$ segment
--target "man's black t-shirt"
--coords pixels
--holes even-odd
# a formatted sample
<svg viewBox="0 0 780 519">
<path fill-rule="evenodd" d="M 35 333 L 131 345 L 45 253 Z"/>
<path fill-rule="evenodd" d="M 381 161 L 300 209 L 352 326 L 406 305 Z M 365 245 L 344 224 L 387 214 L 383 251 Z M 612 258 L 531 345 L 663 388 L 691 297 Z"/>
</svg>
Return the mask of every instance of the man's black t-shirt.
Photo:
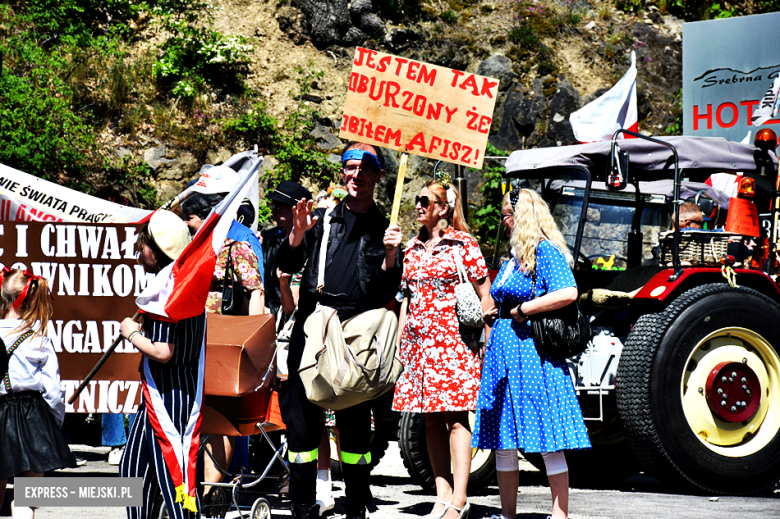
<svg viewBox="0 0 780 519">
<path fill-rule="evenodd" d="M 357 303 L 361 298 L 358 280 L 357 266 L 359 253 L 360 239 L 363 235 L 368 233 L 369 220 L 364 213 L 355 213 L 345 207 L 344 215 L 346 230 L 345 234 L 346 238 L 340 243 L 325 273 L 325 286 L 324 291 L 328 296 L 335 297 L 342 302 Z"/>
</svg>

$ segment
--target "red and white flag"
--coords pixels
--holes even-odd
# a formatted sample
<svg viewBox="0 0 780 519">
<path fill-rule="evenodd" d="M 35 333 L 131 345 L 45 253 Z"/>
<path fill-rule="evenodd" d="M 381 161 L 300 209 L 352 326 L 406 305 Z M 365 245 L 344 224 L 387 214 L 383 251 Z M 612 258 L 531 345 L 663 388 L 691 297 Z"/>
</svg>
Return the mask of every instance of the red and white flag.
<svg viewBox="0 0 780 519">
<path fill-rule="evenodd" d="M 258 171 L 263 159 L 260 159 L 223 200 L 213 209 L 191 241 L 176 260 L 160 271 L 136 300 L 139 311 L 170 321 L 177 321 L 197 316 L 203 313 L 217 260 L 236 213 L 247 193 L 257 183 Z M 148 417 L 176 491 L 176 503 L 181 502 L 184 509 L 197 512 L 196 462 L 199 445 L 205 359 L 205 336 L 204 332 L 198 368 L 196 392 L 185 430 L 179 433 L 164 405 L 162 396 L 157 388 L 149 367 L 149 360 L 144 358 L 142 375 L 143 393 Z"/>
<path fill-rule="evenodd" d="M 780 74 L 774 80 L 762 99 L 759 107 L 753 110 L 750 123 L 754 126 L 759 126 L 769 122 L 780 113 Z"/>
<path fill-rule="evenodd" d="M 631 66 L 624 76 L 607 92 L 592 102 L 570 115 L 570 122 L 575 138 L 579 141 L 585 143 L 606 140 L 611 140 L 615 131 L 622 129 L 638 132 L 638 120 L 636 83 L 637 73 L 635 52 L 631 52 Z M 621 137 L 632 138 L 632 137 L 621 133 Z"/>
<path fill-rule="evenodd" d="M 734 174 L 724 173 L 716 173 L 711 175 L 705 182 L 705 184 L 709 185 L 728 196 L 729 198 L 733 198 L 737 197 L 739 184 L 744 174 L 741 173 Z"/>
<path fill-rule="evenodd" d="M 196 316 L 201 314 L 205 306 L 217 259 L 237 211 L 252 186 L 257 184 L 258 171 L 263 160 L 259 159 L 248 173 L 239 181 L 231 192 L 213 209 L 191 241 L 176 260 L 160 271 L 136 300 L 137 307 L 143 312 L 156 315 L 168 320 L 177 321 Z"/>
</svg>

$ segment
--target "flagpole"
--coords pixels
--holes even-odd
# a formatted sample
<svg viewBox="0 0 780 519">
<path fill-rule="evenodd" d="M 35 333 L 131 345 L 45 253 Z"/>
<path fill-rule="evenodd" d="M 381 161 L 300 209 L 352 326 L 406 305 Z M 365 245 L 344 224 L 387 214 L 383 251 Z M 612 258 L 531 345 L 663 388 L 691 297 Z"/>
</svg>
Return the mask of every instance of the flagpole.
<svg viewBox="0 0 780 519">
<path fill-rule="evenodd" d="M 68 404 L 72 404 L 78 398 L 81 393 L 94 377 L 116 348 L 118 345 L 124 338 L 120 333 L 88 374 L 74 393 L 68 400 Z M 135 322 L 139 317 L 141 312 L 136 312 L 132 318 Z"/>
</svg>

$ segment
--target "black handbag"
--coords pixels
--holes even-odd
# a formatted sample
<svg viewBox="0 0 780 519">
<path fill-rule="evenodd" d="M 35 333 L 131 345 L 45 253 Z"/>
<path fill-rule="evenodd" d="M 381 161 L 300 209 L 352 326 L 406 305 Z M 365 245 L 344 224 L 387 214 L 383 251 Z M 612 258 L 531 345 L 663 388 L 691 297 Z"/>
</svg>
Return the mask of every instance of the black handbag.
<svg viewBox="0 0 780 519">
<path fill-rule="evenodd" d="M 531 315 L 529 319 L 531 323 L 533 339 L 537 348 L 553 358 L 564 359 L 580 354 L 585 350 L 591 338 L 592 333 L 589 319 L 582 312 L 576 299 L 574 302 L 563 307 L 552 311 Z M 533 295 L 532 300 L 536 298 L 536 270 L 534 270 L 533 279 Z"/>
<path fill-rule="evenodd" d="M 244 292 L 240 279 L 236 279 L 235 270 L 232 257 L 232 249 L 236 242 L 234 241 L 229 245 L 223 281 L 221 308 L 222 315 L 247 315 L 248 308 L 246 304 Z"/>
</svg>

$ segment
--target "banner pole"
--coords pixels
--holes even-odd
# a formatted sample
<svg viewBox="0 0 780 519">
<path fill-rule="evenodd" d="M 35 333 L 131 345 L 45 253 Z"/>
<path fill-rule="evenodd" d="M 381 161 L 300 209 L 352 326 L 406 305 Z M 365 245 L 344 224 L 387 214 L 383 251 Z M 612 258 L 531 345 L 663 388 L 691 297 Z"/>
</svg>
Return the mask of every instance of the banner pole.
<svg viewBox="0 0 780 519">
<path fill-rule="evenodd" d="M 391 213 L 390 226 L 397 225 L 398 216 L 400 209 L 400 205 L 402 194 L 407 160 L 408 156 L 406 153 L 402 153 L 397 178 L 395 193 Z"/>
<path fill-rule="evenodd" d="M 122 335 L 120 334 L 109 347 L 82 382 L 75 392 L 68 400 L 68 404 L 72 404 L 78 398 L 81 393 L 97 373 L 123 339 Z M 140 315 L 140 312 L 136 312 L 131 319 L 137 320 Z"/>
</svg>

